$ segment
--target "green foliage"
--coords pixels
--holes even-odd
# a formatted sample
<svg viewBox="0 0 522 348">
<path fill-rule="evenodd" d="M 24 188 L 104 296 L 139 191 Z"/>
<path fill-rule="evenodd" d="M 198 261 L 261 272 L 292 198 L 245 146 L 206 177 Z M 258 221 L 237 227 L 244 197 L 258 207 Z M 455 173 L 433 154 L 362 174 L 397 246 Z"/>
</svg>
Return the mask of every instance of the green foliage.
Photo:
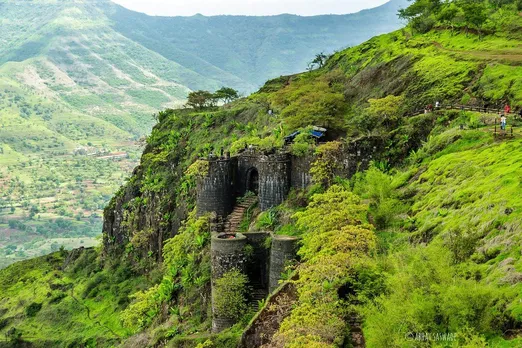
<svg viewBox="0 0 522 348">
<path fill-rule="evenodd" d="M 28 317 L 33 317 L 40 311 L 42 307 L 42 303 L 39 303 L 33 302 L 26 308 L 25 313 Z"/>
<path fill-rule="evenodd" d="M 284 320 L 278 332 L 274 337 L 274 342 L 279 345 L 291 347 L 308 346 L 330 346 L 341 345 L 344 340 L 344 316 L 348 308 L 345 302 L 339 298 L 339 288 L 354 283 L 358 269 L 364 264 L 368 254 L 375 248 L 375 236 L 367 224 L 363 224 L 363 214 L 366 209 L 357 196 L 341 187 L 334 185 L 324 193 L 312 196 L 312 200 L 305 210 L 294 215 L 297 226 L 303 229 L 303 245 L 299 252 L 303 261 L 298 267 L 299 278 L 296 282 L 299 296 L 297 304 L 288 318 Z"/>
<path fill-rule="evenodd" d="M 247 291 L 248 277 L 236 269 L 226 273 L 220 278 L 215 281 L 215 285 L 213 291 L 215 292 L 214 297 L 216 299 L 213 304 L 215 313 L 217 315 L 236 320 L 240 319 L 246 311 L 247 307 Z"/>
<path fill-rule="evenodd" d="M 375 226 L 382 230 L 389 228 L 395 223 L 399 214 L 405 211 L 404 205 L 398 198 L 394 188 L 393 177 L 381 171 L 373 164 L 366 172 L 358 174 L 352 179 L 354 182 L 354 192 L 365 198 L 370 199 L 370 208 L 369 212 L 373 218 Z"/>
<path fill-rule="evenodd" d="M 22 339 L 34 342 L 39 342 L 44 346 L 52 346 L 59 342 L 64 345 L 85 345 L 96 340 L 101 346 L 113 346 L 119 338 L 129 334 L 118 319 L 118 314 L 129 302 L 128 298 L 130 294 L 150 285 L 150 281 L 154 282 L 152 273 L 150 280 L 133 273 L 128 264 L 122 263 L 116 266 L 109 265 L 101 266 L 96 251 L 92 249 L 87 249 L 69 259 L 65 270 L 64 265 L 69 254 L 58 252 L 42 257 L 16 263 L 0 271 L 0 299 L 2 303 L 0 313 L 0 323 L 5 322 L 0 329 L 2 335 L 14 331 L 22 333 Z M 96 293 L 95 298 L 84 298 L 80 295 L 86 292 L 87 288 Z M 90 280 L 92 278 L 102 279 L 102 281 L 93 286 Z M 21 319 L 13 321 L 14 316 Z"/>
<path fill-rule="evenodd" d="M 366 130 L 370 131 L 375 129 L 384 127 L 389 129 L 397 127 L 400 122 L 402 114 L 402 110 L 404 103 L 404 96 L 399 96 L 389 95 L 384 98 L 378 99 L 373 98 L 368 100 L 369 106 L 365 109 L 360 118 L 356 118 L 356 131 Z"/>
<path fill-rule="evenodd" d="M 310 171 L 313 182 L 327 187 L 331 185 L 335 177 L 343 166 L 339 162 L 339 155 L 342 148 L 342 143 L 338 141 L 334 141 L 323 144 L 317 147 L 315 152 L 316 156 L 316 160 L 312 164 Z"/>
<path fill-rule="evenodd" d="M 131 329 L 135 332 L 149 325 L 158 312 L 160 303 L 157 298 L 158 285 L 154 286 L 145 291 L 141 291 L 134 294 L 130 297 L 133 301 L 121 315 L 121 320 L 124 326 Z"/>
<path fill-rule="evenodd" d="M 391 180 L 392 195 L 412 203 L 404 223 L 408 238 L 422 243 L 411 244 L 400 238 L 391 241 L 387 256 L 381 259 L 379 266 L 386 276 L 386 288 L 379 296 L 365 302 L 361 310 L 365 316 L 365 337 L 368 345 L 378 347 L 401 346 L 415 346 L 410 333 L 451 334 L 453 346 L 480 347 L 501 345 L 502 332 L 520 323 L 518 288 L 515 284 L 516 271 L 505 265 L 513 263 L 520 251 L 512 246 L 520 228 L 516 220 L 520 218 L 521 205 L 513 198 L 520 195 L 520 186 L 515 178 L 517 170 L 512 165 L 520 157 L 510 150 L 521 145 L 519 139 L 495 144 L 483 129 L 466 131 L 449 129 L 430 138 L 419 151 L 424 153 L 422 167 L 414 166 L 406 173 L 397 173 Z M 387 178 L 381 177 L 375 184 Z"/>
<path fill-rule="evenodd" d="M 256 227 L 258 230 L 267 231 L 273 231 L 277 226 L 279 222 L 278 219 L 278 213 L 276 209 L 269 209 L 269 210 L 261 213 L 258 217 L 256 223 Z"/>
<path fill-rule="evenodd" d="M 195 109 L 200 110 L 211 107 L 215 106 L 215 98 L 213 93 L 207 91 L 199 90 L 200 91 L 189 92 L 187 99 L 187 103 L 186 105 Z"/>
<path fill-rule="evenodd" d="M 226 104 L 227 104 L 239 98 L 239 92 L 236 90 L 232 88 L 228 87 L 223 87 L 214 92 L 214 98 L 220 100 L 221 100 Z"/>
<path fill-rule="evenodd" d="M 457 28 L 468 30 L 489 31 L 501 31 L 507 26 L 511 26 L 516 21 L 517 1 L 510 0 L 504 1 L 479 1 L 465 0 L 445 2 L 437 0 L 415 0 L 410 6 L 399 11 L 399 17 L 408 20 L 411 27 L 421 33 L 425 33 L 432 29 L 435 25 L 441 25 L 450 26 L 452 29 Z M 491 21 L 488 21 L 488 18 L 493 18 L 498 20 Z M 498 17 L 505 17 L 499 21 Z"/>
<path fill-rule="evenodd" d="M 408 333 L 450 333 L 458 336 L 465 335 L 471 327 L 475 332 L 473 338 L 461 339 L 468 342 L 484 340 L 484 335 L 497 334 L 510 319 L 507 306 L 515 294 L 512 290 L 500 288 L 492 284 L 480 284 L 477 280 L 464 277 L 451 264 L 451 256 L 448 250 L 438 245 L 431 245 L 427 247 L 411 247 L 394 257 L 388 259 L 386 267 L 392 272 L 388 279 L 389 294 L 375 300 L 374 304 L 364 309 L 367 315 L 365 332 L 367 343 L 373 347 L 410 346 L 415 342 L 408 337 Z"/>
<path fill-rule="evenodd" d="M 304 131 L 296 136 L 293 142 L 290 147 L 290 151 L 293 155 L 298 156 L 304 156 L 312 154 L 315 146 L 315 140 L 309 135 L 308 131 Z"/>
<path fill-rule="evenodd" d="M 472 131 L 445 130 L 459 114 L 441 112 L 402 117 L 437 100 L 447 104 L 462 100 L 472 103 L 521 103 L 517 76 L 519 63 L 516 19 L 505 9 L 493 12 L 490 21 L 498 22 L 496 35 L 476 35 L 471 26 L 465 35 L 440 26 L 437 18 L 423 17 L 418 30 L 435 25 L 437 30 L 413 37 L 404 31 L 379 36 L 364 44 L 334 54 L 321 69 L 304 74 L 278 78 L 253 95 L 205 113 L 194 109 L 159 112 L 157 125 L 148 139 L 141 165 L 107 209 L 109 215 L 117 208 L 124 218 L 122 226 L 130 243 L 128 252 L 120 254 L 134 262 L 150 262 L 150 241 L 161 232 L 174 231 L 195 205 L 194 179 L 206 171 L 197 164 L 187 170 L 195 160 L 221 148 L 236 153 L 250 144 L 267 153 L 283 145 L 283 134 L 313 125 L 328 126 L 330 136 L 358 136 L 358 141 L 378 139 L 387 148 L 380 161 L 356 182 L 353 190 L 368 200 L 369 208 L 350 190 L 346 180 L 335 178 L 341 165 L 332 160 L 341 146 L 333 142 L 318 148 L 315 153 L 325 161 L 314 164 L 315 185 L 291 202 L 296 205 L 279 210 L 278 222 L 268 214 L 260 218 L 279 232 L 295 227 L 303 238 L 302 262 L 299 268 L 298 299 L 293 312 L 283 323 L 275 341 L 297 346 L 342 344 L 346 333 L 346 318 L 355 307 L 347 303 L 354 300 L 364 308 L 378 308 L 365 312 L 370 341 L 381 343 L 389 331 L 393 342 L 399 330 L 405 321 L 414 329 L 447 330 L 463 324 L 458 334 L 463 345 L 482 344 L 485 336 L 499 335 L 501 326 L 509 327 L 522 316 L 518 298 L 502 285 L 496 290 L 491 284 L 511 284 L 518 292 L 519 246 L 520 195 L 518 170 L 520 139 L 494 144 L 485 128 Z M 91 258 L 80 257 L 74 267 L 78 274 L 64 276 L 59 268 L 36 268 L 38 277 L 61 287 L 47 297 L 50 288 L 25 277 L 24 284 L 35 284 L 37 295 L 19 281 L 11 268 L 1 280 L 0 295 L 10 312 L 5 316 L 21 318 L 29 302 L 42 303 L 42 309 L 33 317 L 22 320 L 21 329 L 42 338 L 57 328 L 66 333 L 75 331 L 76 346 L 95 336 L 110 340 L 167 321 L 171 327 L 162 331 L 167 338 L 191 340 L 190 335 L 208 330 L 210 264 L 208 223 L 191 215 L 175 237 L 165 243 L 163 269 L 151 262 L 146 267 L 153 270 L 150 281 L 119 269 L 103 268 Z M 63 143 L 63 151 L 74 147 L 77 141 L 94 142 L 103 134 L 83 138 L 79 130 L 98 128 L 68 126 L 69 111 L 46 113 L 47 107 L 31 108 L 0 90 L 3 105 L 16 104 L 16 117 L 29 126 L 40 111 L 42 120 L 59 128 L 59 134 L 79 134 L 73 141 Z M 2 148 L 11 164 L 31 153 L 36 141 L 23 134 Z M 112 96 L 76 96 L 72 93 L 57 93 L 68 97 L 67 103 L 80 111 L 95 102 L 107 108 L 123 102 L 105 101 Z M 112 147 L 124 138 L 115 116 L 109 120 L 95 120 L 110 136 Z M 367 212 L 379 229 L 379 244 L 392 244 L 383 249 L 401 262 L 398 267 L 384 255 L 372 261 L 378 239 L 367 222 Z M 152 77 L 126 65 L 124 71 L 138 83 L 162 85 Z M 396 174 L 391 168 L 420 146 L 405 173 Z M 54 224 L 65 231 L 78 213 L 56 207 L 65 216 Z M 153 56 L 156 77 L 174 70 L 161 57 Z M 482 117 L 472 112 L 456 121 L 481 128 Z M 24 207 L 35 221 L 43 209 L 27 199 Z M 134 93 L 130 100 L 150 97 L 150 104 L 162 103 L 157 93 Z M 89 56 L 79 44 L 67 46 L 73 58 Z M 301 155 L 311 150 L 307 139 L 300 139 L 294 151 Z M 410 242 L 433 248 L 435 257 L 423 256 Z M 110 50 L 107 43 L 97 40 L 98 53 L 103 59 Z M 409 307 L 406 294 L 411 294 L 419 282 L 421 291 Z M 60 66 L 71 66 L 69 55 L 55 54 Z M 414 273 L 416 264 L 426 259 L 426 273 Z M 359 127 L 367 115 L 374 117 L 375 125 Z M 21 198 L 24 194 L 23 180 L 13 179 Z M 51 180 L 39 186 L 53 185 L 62 191 L 64 182 Z M 154 227 L 140 225 L 145 217 L 154 217 Z M 73 182 L 81 182 L 82 161 L 77 169 Z M 74 81 L 89 90 L 88 81 L 76 77 Z M 115 237 L 106 235 L 106 245 L 114 246 Z M 117 86 L 122 82 L 111 76 L 108 85 Z M 443 21 L 455 23 L 449 9 Z M 22 162 L 37 172 L 39 163 Z M 129 272 L 140 269 L 134 264 L 123 267 Z M 236 340 L 240 333 L 235 332 L 223 343 Z M 382 312 L 390 315 L 388 319 L 372 318 Z M 411 260 L 401 253 L 413 248 Z M 54 176 L 69 168 L 65 165 L 56 169 Z M 89 77 L 90 71 L 70 72 Z M 437 266 L 439 258 L 450 265 Z M 59 274 L 60 284 L 55 284 L 55 271 Z M 96 66 L 86 57 L 85 66 Z M 16 171 L 23 174 L 25 166 L 20 165 Z M 130 329 L 122 328 L 121 317 Z M 89 319 L 85 305 L 94 316 Z M 106 258 L 108 263 L 122 260 Z M 476 295 L 465 297 L 477 288 Z M 51 318 L 57 324 L 50 329 Z M 56 139 L 46 138 L 51 145 Z"/>
<path fill-rule="evenodd" d="M 343 124 L 343 114 L 347 107 L 344 96 L 340 91 L 329 88 L 327 79 L 321 79 L 312 84 L 307 83 L 307 81 L 297 82 L 291 85 L 273 96 L 272 102 L 282 109 L 281 116 L 285 119 L 289 128 L 293 129 L 302 128 L 313 125 L 336 129 L 341 129 Z"/>
</svg>

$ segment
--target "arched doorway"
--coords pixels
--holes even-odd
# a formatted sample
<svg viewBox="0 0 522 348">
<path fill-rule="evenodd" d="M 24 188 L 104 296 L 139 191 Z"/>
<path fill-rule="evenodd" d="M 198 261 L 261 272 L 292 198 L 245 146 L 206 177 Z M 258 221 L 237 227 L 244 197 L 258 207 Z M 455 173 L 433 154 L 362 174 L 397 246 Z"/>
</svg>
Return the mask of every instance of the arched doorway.
<svg viewBox="0 0 522 348">
<path fill-rule="evenodd" d="M 256 168 L 250 168 L 247 172 L 247 176 L 246 187 L 247 191 L 250 191 L 258 195 L 259 191 L 259 174 Z"/>
</svg>

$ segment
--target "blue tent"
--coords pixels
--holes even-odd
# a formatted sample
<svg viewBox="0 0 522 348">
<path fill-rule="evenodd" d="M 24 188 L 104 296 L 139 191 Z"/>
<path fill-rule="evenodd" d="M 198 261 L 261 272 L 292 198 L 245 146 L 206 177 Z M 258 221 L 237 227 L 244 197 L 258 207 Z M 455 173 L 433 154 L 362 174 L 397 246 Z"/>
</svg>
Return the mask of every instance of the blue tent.
<svg viewBox="0 0 522 348">
<path fill-rule="evenodd" d="M 299 133 L 300 135 L 300 131 L 296 131 L 292 133 L 284 138 L 286 144 L 293 142 L 295 138 Z"/>
</svg>

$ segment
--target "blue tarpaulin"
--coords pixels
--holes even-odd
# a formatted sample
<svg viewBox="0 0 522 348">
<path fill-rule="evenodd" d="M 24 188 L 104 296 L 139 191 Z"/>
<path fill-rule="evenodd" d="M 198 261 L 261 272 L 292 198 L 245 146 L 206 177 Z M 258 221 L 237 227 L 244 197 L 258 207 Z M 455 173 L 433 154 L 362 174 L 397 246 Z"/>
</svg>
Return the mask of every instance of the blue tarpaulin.
<svg viewBox="0 0 522 348">
<path fill-rule="evenodd" d="M 320 138 L 324 136 L 324 132 L 319 131 L 315 130 L 312 130 L 310 134 L 314 137 L 316 138 Z"/>
<path fill-rule="evenodd" d="M 298 134 L 300 134 L 300 131 L 297 131 L 293 132 L 293 133 L 289 135 L 284 138 L 286 143 L 290 143 L 293 142 L 293 141 Z"/>
<path fill-rule="evenodd" d="M 323 138 L 327 130 L 324 128 L 314 126 L 312 130 L 310 130 L 309 134 L 314 138 L 318 139 Z M 285 144 L 289 144 L 293 142 L 296 139 L 294 138 L 302 132 L 299 131 L 294 131 L 294 132 L 284 138 L 285 142 Z"/>
</svg>

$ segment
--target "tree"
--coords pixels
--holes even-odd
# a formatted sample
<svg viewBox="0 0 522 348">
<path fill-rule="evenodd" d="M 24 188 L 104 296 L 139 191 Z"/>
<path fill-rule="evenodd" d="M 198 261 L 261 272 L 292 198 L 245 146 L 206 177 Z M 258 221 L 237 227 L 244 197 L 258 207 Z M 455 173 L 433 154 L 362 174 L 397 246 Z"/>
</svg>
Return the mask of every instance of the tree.
<svg viewBox="0 0 522 348">
<path fill-rule="evenodd" d="M 214 93 L 214 98 L 218 100 L 221 100 L 226 104 L 239 98 L 239 94 L 238 91 L 228 87 L 222 87 Z"/>
<path fill-rule="evenodd" d="M 455 23 L 455 19 L 459 13 L 459 9 L 458 6 L 453 3 L 451 3 L 446 6 L 442 8 L 441 12 L 439 13 L 438 18 L 441 22 L 451 27 L 452 31 Z"/>
<path fill-rule="evenodd" d="M 401 106 L 404 101 L 404 96 L 399 96 L 389 95 L 384 98 L 378 99 L 369 99 L 368 101 L 370 105 L 365 111 L 367 125 L 366 126 L 368 130 L 378 126 L 383 125 L 387 127 L 395 127 L 400 120 L 401 114 Z"/>
<path fill-rule="evenodd" d="M 429 31 L 433 26 L 435 24 L 435 20 L 430 15 L 437 13 L 441 6 L 441 0 L 415 0 L 413 4 L 408 7 L 404 9 L 399 9 L 398 14 L 399 18 L 407 20 L 411 26 L 412 30 L 414 29 L 422 33 Z"/>
<path fill-rule="evenodd" d="M 328 57 L 327 55 L 322 52 L 318 54 L 317 53 L 315 57 L 309 65 L 309 70 L 313 70 L 315 67 L 320 68 L 322 68 L 324 65 Z"/>
<path fill-rule="evenodd" d="M 461 6 L 464 13 L 464 18 L 466 22 L 466 25 L 468 28 L 473 27 L 479 30 L 479 32 L 487 18 L 486 8 L 484 2 L 478 2 L 474 0 L 466 0 Z"/>
<path fill-rule="evenodd" d="M 214 101 L 214 95 L 211 93 L 207 91 L 201 90 L 197 91 L 194 91 L 189 93 L 187 103 L 186 105 L 195 109 L 203 109 L 212 106 Z"/>
</svg>

